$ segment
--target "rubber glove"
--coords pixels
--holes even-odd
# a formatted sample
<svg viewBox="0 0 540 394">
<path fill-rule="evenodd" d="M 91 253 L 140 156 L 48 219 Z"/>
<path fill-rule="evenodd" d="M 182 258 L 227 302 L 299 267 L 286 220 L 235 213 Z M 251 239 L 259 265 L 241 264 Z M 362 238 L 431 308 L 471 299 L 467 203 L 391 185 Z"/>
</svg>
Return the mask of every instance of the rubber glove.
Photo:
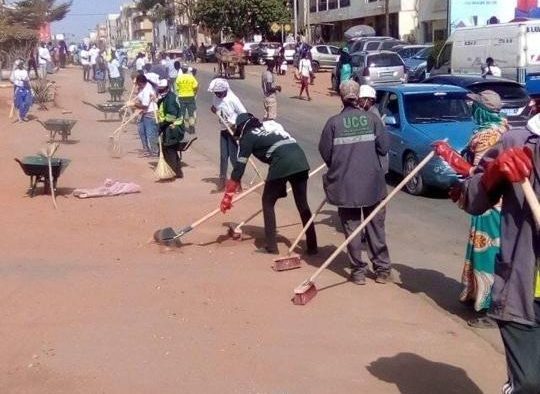
<svg viewBox="0 0 540 394">
<path fill-rule="evenodd" d="M 235 181 L 231 179 L 229 179 L 226 183 L 224 196 L 223 197 L 220 205 L 220 209 L 222 213 L 225 213 L 233 207 L 232 203 L 233 197 L 236 191 L 238 190 L 240 186 L 240 182 Z"/>
<path fill-rule="evenodd" d="M 520 183 L 530 176 L 533 166 L 533 152 L 527 147 L 521 147 L 517 148 L 512 148 L 505 151 L 496 159 L 487 165 L 486 170 L 482 178 L 482 183 L 488 192 L 494 189 L 502 182 Z"/>
<path fill-rule="evenodd" d="M 431 145 L 435 148 L 434 149 L 436 154 L 448 164 L 458 174 L 464 176 L 469 176 L 472 165 L 469 163 L 462 157 L 445 141 L 437 141 Z"/>
</svg>

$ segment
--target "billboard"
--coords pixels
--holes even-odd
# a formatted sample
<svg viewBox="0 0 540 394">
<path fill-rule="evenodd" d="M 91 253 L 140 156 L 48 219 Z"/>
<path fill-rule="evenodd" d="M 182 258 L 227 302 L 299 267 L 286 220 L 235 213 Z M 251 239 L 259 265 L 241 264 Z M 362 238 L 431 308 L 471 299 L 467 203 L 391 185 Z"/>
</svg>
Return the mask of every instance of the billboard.
<svg viewBox="0 0 540 394">
<path fill-rule="evenodd" d="M 540 0 L 518 0 L 515 13 L 516 18 L 533 18 L 535 19 L 540 18 Z"/>
<path fill-rule="evenodd" d="M 471 26 L 482 26 L 494 23 L 505 23 L 514 19 L 516 14 L 516 10 L 518 3 L 530 3 L 532 0 L 449 0 L 448 18 L 449 28 L 449 33 L 452 33 L 456 28 Z"/>
</svg>

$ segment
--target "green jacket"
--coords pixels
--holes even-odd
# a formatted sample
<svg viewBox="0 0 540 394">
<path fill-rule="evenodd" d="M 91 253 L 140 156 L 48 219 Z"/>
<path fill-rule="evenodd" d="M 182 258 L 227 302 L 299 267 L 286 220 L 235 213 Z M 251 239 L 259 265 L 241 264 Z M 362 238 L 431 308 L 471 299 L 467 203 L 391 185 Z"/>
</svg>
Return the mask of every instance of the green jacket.
<svg viewBox="0 0 540 394">
<path fill-rule="evenodd" d="M 160 133 L 164 133 L 162 143 L 165 146 L 172 146 L 181 143 L 184 137 L 185 129 L 184 123 L 175 93 L 171 91 L 158 101 L 158 116 Z"/>
</svg>

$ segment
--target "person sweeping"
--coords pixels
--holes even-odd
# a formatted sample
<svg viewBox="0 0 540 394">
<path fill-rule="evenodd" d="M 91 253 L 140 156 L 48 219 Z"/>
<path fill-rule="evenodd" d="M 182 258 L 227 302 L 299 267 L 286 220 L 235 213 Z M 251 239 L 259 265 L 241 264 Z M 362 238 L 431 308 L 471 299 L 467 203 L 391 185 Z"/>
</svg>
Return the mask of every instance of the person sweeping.
<svg viewBox="0 0 540 394">
<path fill-rule="evenodd" d="M 28 72 L 24 67 L 24 61 L 20 59 L 15 62 L 15 68 L 12 73 L 10 79 L 14 86 L 14 106 L 18 111 L 18 120 L 26 122 L 28 119 L 27 115 L 33 102 L 32 92 L 31 91 Z"/>
<path fill-rule="evenodd" d="M 309 166 L 304 152 L 295 140 L 279 123 L 272 121 L 261 122 L 250 113 L 242 113 L 236 119 L 235 137 L 239 142 L 239 150 L 238 157 L 230 178 L 226 184 L 225 193 L 220 205 L 221 211 L 224 213 L 231 209 L 234 194 L 238 189 L 249 158 L 252 154 L 262 162 L 270 165 L 262 197 L 262 202 L 264 221 L 266 246 L 257 251 L 261 253 L 279 254 L 276 237 L 276 228 L 275 205 L 278 199 L 287 197 L 286 184 L 290 183 L 297 208 L 304 226 L 311 219 L 311 212 L 307 199 L 307 186 L 309 175 Z M 306 232 L 307 254 L 317 254 L 317 240 L 313 223 Z"/>
</svg>

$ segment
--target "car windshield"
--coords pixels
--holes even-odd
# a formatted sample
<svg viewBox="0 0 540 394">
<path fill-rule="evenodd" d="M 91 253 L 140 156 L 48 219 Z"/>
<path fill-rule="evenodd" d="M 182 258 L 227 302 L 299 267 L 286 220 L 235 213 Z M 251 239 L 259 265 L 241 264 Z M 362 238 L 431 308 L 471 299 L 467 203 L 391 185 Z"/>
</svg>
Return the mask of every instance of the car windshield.
<svg viewBox="0 0 540 394">
<path fill-rule="evenodd" d="M 368 61 L 369 67 L 394 67 L 404 65 L 401 59 L 398 54 L 392 53 L 383 53 L 369 56 Z"/>
<path fill-rule="evenodd" d="M 432 48 L 430 47 L 428 47 L 421 50 L 416 54 L 413 57 L 413 59 L 417 59 L 426 60 L 429 58 Z"/>
<path fill-rule="evenodd" d="M 410 124 L 433 123 L 467 121 L 472 120 L 470 107 L 467 103 L 468 100 L 465 93 L 435 92 L 437 93 L 408 94 L 404 95 L 404 107 L 406 116 Z"/>
<path fill-rule="evenodd" d="M 472 86 L 470 90 L 475 93 L 479 93 L 485 90 L 492 90 L 496 92 L 500 96 L 502 100 L 510 100 L 527 99 L 527 94 L 524 88 L 518 84 L 506 83 L 483 83 L 478 85 Z"/>
</svg>

